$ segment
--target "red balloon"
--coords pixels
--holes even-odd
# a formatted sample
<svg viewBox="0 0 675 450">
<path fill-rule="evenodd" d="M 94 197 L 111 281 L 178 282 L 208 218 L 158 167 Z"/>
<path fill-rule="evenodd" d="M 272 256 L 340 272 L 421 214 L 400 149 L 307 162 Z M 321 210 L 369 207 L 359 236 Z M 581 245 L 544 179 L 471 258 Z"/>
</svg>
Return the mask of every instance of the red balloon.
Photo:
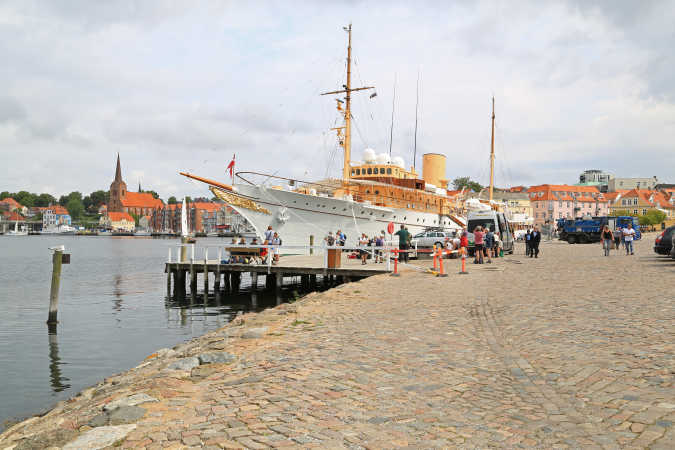
<svg viewBox="0 0 675 450">
<path fill-rule="evenodd" d="M 395 223 L 391 222 L 387 225 L 387 231 L 389 234 L 393 234 L 394 228 L 394 224 Z"/>
</svg>

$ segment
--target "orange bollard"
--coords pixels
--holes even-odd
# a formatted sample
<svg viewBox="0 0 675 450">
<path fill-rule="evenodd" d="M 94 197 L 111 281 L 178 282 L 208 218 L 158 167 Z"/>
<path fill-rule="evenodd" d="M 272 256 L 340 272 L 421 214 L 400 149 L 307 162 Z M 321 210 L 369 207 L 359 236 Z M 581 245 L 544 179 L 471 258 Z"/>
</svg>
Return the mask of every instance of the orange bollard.
<svg viewBox="0 0 675 450">
<path fill-rule="evenodd" d="M 433 256 L 433 266 L 432 270 L 435 271 L 437 271 L 437 251 L 436 246 L 434 243 L 432 252 Z"/>
<path fill-rule="evenodd" d="M 397 269 L 398 257 L 399 251 L 398 249 L 394 249 L 394 255 L 395 253 L 394 260 L 394 272 L 389 276 L 396 276 L 396 277 L 400 276 Z"/>
<path fill-rule="evenodd" d="M 444 273 L 443 257 L 444 249 L 439 249 L 439 268 L 440 270 L 438 275 L 436 276 L 441 277 L 447 277 L 448 275 Z"/>
<path fill-rule="evenodd" d="M 467 274 L 469 273 L 466 271 L 466 249 L 462 247 L 461 267 L 461 272 L 460 270 L 459 274 Z"/>
</svg>

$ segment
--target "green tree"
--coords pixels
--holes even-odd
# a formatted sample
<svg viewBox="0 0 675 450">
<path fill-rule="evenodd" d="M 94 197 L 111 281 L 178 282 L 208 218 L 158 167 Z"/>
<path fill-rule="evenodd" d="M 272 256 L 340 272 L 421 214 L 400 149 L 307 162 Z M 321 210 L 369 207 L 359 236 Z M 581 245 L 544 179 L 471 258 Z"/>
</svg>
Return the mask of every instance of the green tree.
<svg viewBox="0 0 675 450">
<path fill-rule="evenodd" d="M 0 194 L 0 200 L 11 197 L 11 194 L 7 191 L 2 191 Z"/>
<path fill-rule="evenodd" d="M 645 216 L 649 222 L 649 225 L 656 225 L 662 223 L 667 219 L 667 214 L 662 211 L 655 209 L 651 209 L 653 210 L 649 210 Z"/>
<path fill-rule="evenodd" d="M 171 198 L 170 196 L 167 202 L 169 204 L 176 204 L 177 202 L 177 200 L 175 196 L 171 196 Z"/>
<path fill-rule="evenodd" d="M 652 225 L 647 215 L 642 215 L 638 217 L 638 221 L 639 225 L 643 226 L 647 226 Z"/>
<path fill-rule="evenodd" d="M 477 182 L 473 181 L 468 177 L 460 177 L 453 180 L 452 183 L 455 190 L 461 190 L 462 188 L 466 188 L 475 192 L 480 192 L 483 188 L 483 186 Z"/>
<path fill-rule="evenodd" d="M 73 220 L 79 220 L 82 215 L 84 211 L 84 206 L 82 200 L 78 199 L 74 197 L 69 200 L 66 205 L 66 209 L 67 209 L 70 215 Z"/>
<path fill-rule="evenodd" d="M 16 193 L 13 198 L 22 205 L 29 207 L 35 206 L 35 202 L 38 195 L 30 193 L 26 191 L 21 191 Z"/>
<path fill-rule="evenodd" d="M 152 190 L 145 190 L 142 192 L 146 193 L 150 193 L 153 197 L 153 198 L 158 199 L 159 197 L 158 193 Z"/>
<path fill-rule="evenodd" d="M 190 196 L 186 196 L 184 199 L 186 203 L 187 204 L 192 203 L 192 200 Z"/>
<path fill-rule="evenodd" d="M 51 195 L 46 193 L 42 193 L 37 196 L 34 206 L 43 207 L 49 206 L 55 203 L 56 203 L 56 199 Z"/>
<path fill-rule="evenodd" d="M 135 222 L 135 226 L 138 227 L 139 225 L 139 217 L 136 213 L 132 212 L 130 213 L 129 213 L 134 220 Z"/>
<path fill-rule="evenodd" d="M 62 206 L 67 206 L 67 204 L 71 201 L 69 200 L 75 199 L 79 201 L 81 203 L 83 199 L 82 195 L 79 191 L 74 191 L 70 193 L 70 194 L 62 196 L 59 199 L 59 204 Z"/>
</svg>

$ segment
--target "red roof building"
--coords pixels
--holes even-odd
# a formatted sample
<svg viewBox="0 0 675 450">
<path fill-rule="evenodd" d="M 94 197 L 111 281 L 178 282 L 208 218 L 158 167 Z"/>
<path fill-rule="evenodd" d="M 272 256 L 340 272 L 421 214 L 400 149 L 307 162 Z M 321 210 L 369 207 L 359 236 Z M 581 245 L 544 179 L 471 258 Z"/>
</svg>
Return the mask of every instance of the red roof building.
<svg viewBox="0 0 675 450">
<path fill-rule="evenodd" d="M 13 211 L 17 209 L 21 209 L 24 207 L 13 198 L 9 197 L 2 200 L 0 200 L 0 205 L 4 206 L 8 211 Z"/>
<path fill-rule="evenodd" d="M 527 191 L 530 199 L 536 224 L 540 225 L 548 221 L 552 222 L 561 218 L 574 218 L 586 216 L 603 216 L 609 214 L 609 200 L 594 186 L 546 185 L 531 186 Z"/>
</svg>

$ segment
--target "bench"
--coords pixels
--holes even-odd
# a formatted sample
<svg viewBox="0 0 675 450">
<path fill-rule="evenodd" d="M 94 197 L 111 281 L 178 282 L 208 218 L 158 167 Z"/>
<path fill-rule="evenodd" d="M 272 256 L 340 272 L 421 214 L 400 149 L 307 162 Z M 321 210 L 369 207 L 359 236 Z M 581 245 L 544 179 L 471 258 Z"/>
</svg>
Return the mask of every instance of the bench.
<svg viewBox="0 0 675 450">
<path fill-rule="evenodd" d="M 263 262 L 261 255 L 261 251 L 265 249 L 257 248 L 235 247 L 226 247 L 225 250 L 229 252 L 232 257 L 238 259 L 243 258 L 250 261 L 255 264 L 259 264 Z"/>
</svg>

